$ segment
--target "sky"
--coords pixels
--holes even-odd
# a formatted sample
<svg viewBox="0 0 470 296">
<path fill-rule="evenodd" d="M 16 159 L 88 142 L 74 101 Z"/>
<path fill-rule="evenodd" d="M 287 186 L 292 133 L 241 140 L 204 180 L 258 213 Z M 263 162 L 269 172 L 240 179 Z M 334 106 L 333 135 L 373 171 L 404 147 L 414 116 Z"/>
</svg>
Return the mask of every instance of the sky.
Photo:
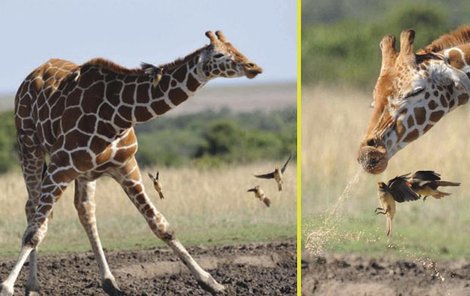
<svg viewBox="0 0 470 296">
<path fill-rule="evenodd" d="M 264 69 L 264 73 L 252 80 L 244 78 L 230 79 L 216 79 L 211 85 L 295 82 L 297 73 L 296 0 L 152 0 L 124 1 L 101 0 L 97 1 L 87 0 L 82 1 L 76 0 L 61 1 L 57 0 L 0 0 L 0 94 L 14 94 L 22 81 L 30 72 L 50 58 L 63 58 L 79 64 L 95 57 L 103 57 L 129 68 L 136 68 L 143 62 L 158 64 L 166 63 L 184 56 L 209 43 L 204 34 L 207 30 L 221 30 L 230 41 L 236 47 L 246 56 Z"/>
</svg>

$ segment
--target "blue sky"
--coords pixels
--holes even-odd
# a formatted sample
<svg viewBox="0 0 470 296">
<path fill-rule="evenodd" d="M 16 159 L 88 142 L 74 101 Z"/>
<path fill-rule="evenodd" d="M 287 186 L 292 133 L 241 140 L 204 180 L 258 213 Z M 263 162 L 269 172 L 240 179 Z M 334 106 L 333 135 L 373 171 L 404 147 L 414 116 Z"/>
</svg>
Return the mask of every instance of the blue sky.
<svg viewBox="0 0 470 296">
<path fill-rule="evenodd" d="M 218 79 L 209 85 L 220 85 L 226 83 L 243 83 L 294 82 L 296 78 L 296 0 L 162 0 L 116 1 L 106 0 L 94 1 L 88 0 L 84 1 L 72 0 L 68 1 L 50 0 L 37 1 L 15 0 L 0 0 L 0 7 L 0 93 L 14 93 L 22 81 L 33 69 L 52 57 L 68 59 L 76 63 L 82 63 L 94 57 L 103 57 L 130 68 L 135 68 L 143 61 L 156 64 L 166 63 L 183 56 L 208 43 L 208 39 L 204 35 L 204 31 L 220 29 L 235 46 L 249 58 L 264 68 L 265 72 L 254 80 L 239 79 Z"/>
</svg>

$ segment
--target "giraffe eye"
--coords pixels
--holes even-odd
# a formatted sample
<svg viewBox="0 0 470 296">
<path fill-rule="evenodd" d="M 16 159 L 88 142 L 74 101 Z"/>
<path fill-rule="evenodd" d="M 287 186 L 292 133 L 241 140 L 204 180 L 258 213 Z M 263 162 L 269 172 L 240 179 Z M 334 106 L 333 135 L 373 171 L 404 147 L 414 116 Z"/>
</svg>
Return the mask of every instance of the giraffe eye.
<svg viewBox="0 0 470 296">
<path fill-rule="evenodd" d="M 418 88 L 414 90 L 413 90 L 404 96 L 404 98 L 407 98 L 415 96 L 421 93 L 426 89 L 422 88 Z"/>
<path fill-rule="evenodd" d="M 216 55 L 215 53 L 214 58 L 218 59 L 223 57 L 223 54 L 219 53 L 217 54 Z"/>
</svg>

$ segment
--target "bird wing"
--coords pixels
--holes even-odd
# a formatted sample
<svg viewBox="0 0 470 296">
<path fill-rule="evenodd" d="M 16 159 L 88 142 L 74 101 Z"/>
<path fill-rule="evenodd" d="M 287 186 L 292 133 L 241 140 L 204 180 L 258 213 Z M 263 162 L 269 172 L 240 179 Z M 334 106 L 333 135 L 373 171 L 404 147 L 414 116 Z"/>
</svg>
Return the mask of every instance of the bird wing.
<svg viewBox="0 0 470 296">
<path fill-rule="evenodd" d="M 274 172 L 269 173 L 260 175 L 253 175 L 258 178 L 270 179 L 274 178 Z"/>
<path fill-rule="evenodd" d="M 391 194 L 395 201 L 400 202 L 417 200 L 420 198 L 419 195 L 410 188 L 411 184 L 407 181 L 406 175 L 401 175 L 403 176 L 398 176 L 390 180 L 387 185 L 388 185 Z"/>
<path fill-rule="evenodd" d="M 151 173 L 148 173 L 148 175 L 151 179 L 153 182 L 154 178 Z"/>
<path fill-rule="evenodd" d="M 413 174 L 411 178 L 414 179 L 422 181 L 436 181 L 441 179 L 440 176 L 440 174 L 433 171 L 427 170 L 423 170 L 421 171 L 417 171 Z"/>
<path fill-rule="evenodd" d="M 284 173 L 284 171 L 285 171 L 288 164 L 292 157 L 292 155 L 291 153 L 289 157 L 281 169 L 281 172 Z"/>
</svg>

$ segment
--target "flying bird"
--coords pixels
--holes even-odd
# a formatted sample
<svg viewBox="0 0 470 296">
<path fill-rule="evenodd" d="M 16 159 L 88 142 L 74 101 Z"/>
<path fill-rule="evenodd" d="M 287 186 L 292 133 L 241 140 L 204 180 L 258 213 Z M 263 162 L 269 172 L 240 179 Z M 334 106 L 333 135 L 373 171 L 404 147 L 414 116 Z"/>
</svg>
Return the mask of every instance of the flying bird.
<svg viewBox="0 0 470 296">
<path fill-rule="evenodd" d="M 272 172 L 270 173 L 260 175 L 256 175 L 254 176 L 258 178 L 271 179 L 275 179 L 278 185 L 278 190 L 281 191 L 282 191 L 283 178 L 283 173 L 285 172 L 287 165 L 292 157 L 292 154 L 291 154 L 281 169 L 277 168 Z"/>
<path fill-rule="evenodd" d="M 263 190 L 261 189 L 259 185 L 256 186 L 248 190 L 247 192 L 254 192 L 256 198 L 260 199 L 267 207 L 269 207 L 271 203 L 270 199 L 266 196 Z"/>
<path fill-rule="evenodd" d="M 395 201 L 397 202 L 412 201 L 417 200 L 420 198 L 418 194 L 411 189 L 411 185 L 408 181 L 408 177 L 409 173 L 404 175 L 398 176 L 388 181 L 387 185 L 383 182 L 378 182 L 378 187 L 379 199 L 381 207 L 376 208 L 375 212 L 378 216 L 378 214 L 384 214 L 387 218 L 387 236 L 391 236 L 392 230 L 392 221 L 396 212 L 396 206 Z"/>
<path fill-rule="evenodd" d="M 460 183 L 456 182 L 445 181 L 441 180 L 440 174 L 436 172 L 423 170 L 415 172 L 408 180 L 411 185 L 411 189 L 421 196 L 424 196 L 423 201 L 429 196 L 433 196 L 434 198 L 439 199 L 445 196 L 449 196 L 450 193 L 439 191 L 438 188 L 440 186 L 460 186 Z"/>
<path fill-rule="evenodd" d="M 160 182 L 159 181 L 159 172 L 157 171 L 154 177 L 151 173 L 148 173 L 148 175 L 153 182 L 154 187 L 155 189 L 158 193 L 160 197 L 160 199 L 164 199 L 164 196 L 162 190 L 162 186 Z"/>
</svg>

